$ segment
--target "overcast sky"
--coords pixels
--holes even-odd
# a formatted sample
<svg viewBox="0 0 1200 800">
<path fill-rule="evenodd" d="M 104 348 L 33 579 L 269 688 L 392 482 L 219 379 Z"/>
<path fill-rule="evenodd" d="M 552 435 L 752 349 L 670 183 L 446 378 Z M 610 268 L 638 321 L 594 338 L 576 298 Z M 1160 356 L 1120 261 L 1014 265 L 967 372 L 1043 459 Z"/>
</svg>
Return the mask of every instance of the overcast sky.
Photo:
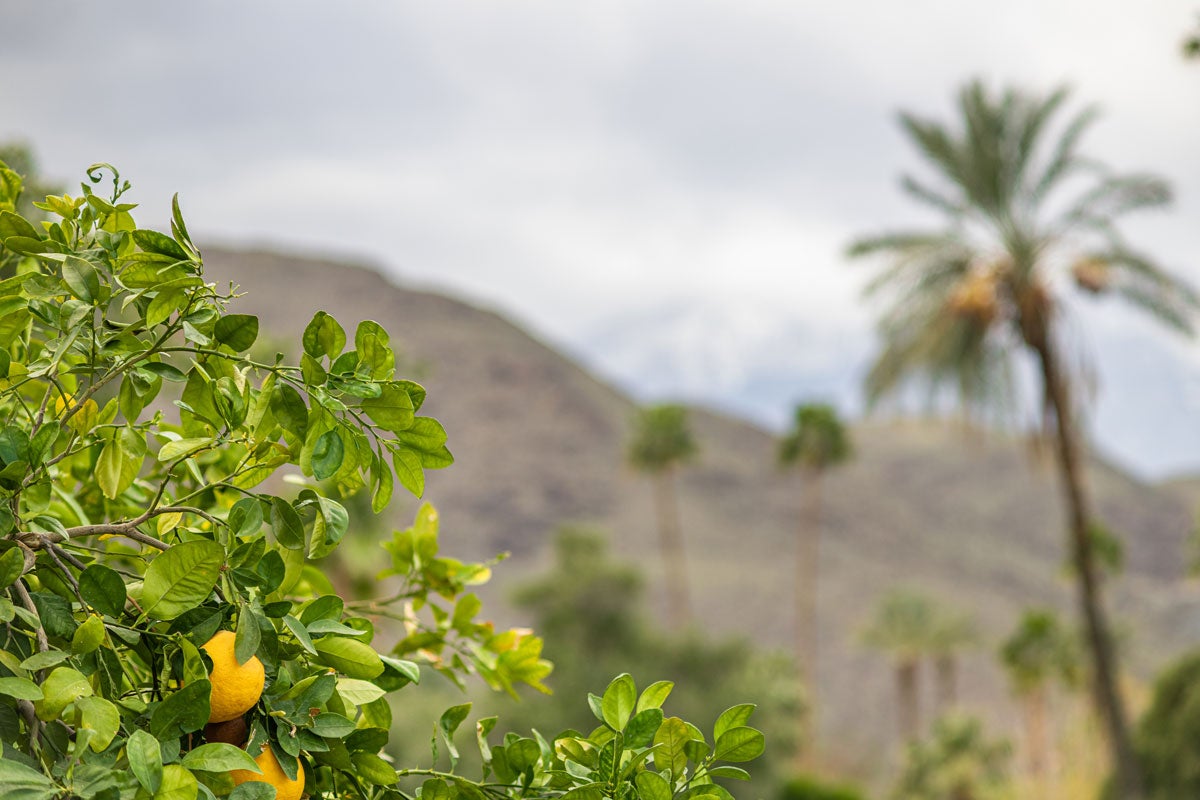
<svg viewBox="0 0 1200 800">
<path fill-rule="evenodd" d="M 1179 45 L 1200 4 L 1171 0 L 1142 3 L 1115 0 L 723 2 L 630 0 L 519 2 L 81 2 L 8 0 L 0 11 L 0 137 L 33 141 L 47 174 L 71 183 L 93 161 L 111 161 L 134 183 L 143 223 L 161 224 L 171 194 L 178 190 L 195 234 L 213 240 L 318 249 L 373 260 L 405 282 L 438 285 L 508 312 L 645 395 L 687 395 L 778 423 L 787 399 L 814 389 L 852 402 L 859 370 L 872 345 L 869 310 L 857 298 L 866 269 L 845 264 L 840 252 L 853 235 L 925 220 L 897 191 L 897 175 L 920 164 L 894 124 L 898 108 L 947 117 L 953 91 L 971 75 L 1046 90 L 1065 82 L 1106 112 L 1087 149 L 1118 168 L 1158 171 L 1172 179 L 1179 197 L 1173 211 L 1128 227 L 1130 238 L 1200 283 L 1200 65 L 1183 62 Z M 1103 310 L 1082 317 L 1101 343 L 1102 402 L 1099 417 L 1107 449 L 1148 475 L 1200 464 L 1200 430 L 1156 432 L 1137 412 L 1167 404 L 1179 414 L 1200 410 L 1197 346 L 1169 341 L 1129 317 Z M 1173 376 L 1150 396 L 1121 372 L 1148 347 Z"/>
</svg>

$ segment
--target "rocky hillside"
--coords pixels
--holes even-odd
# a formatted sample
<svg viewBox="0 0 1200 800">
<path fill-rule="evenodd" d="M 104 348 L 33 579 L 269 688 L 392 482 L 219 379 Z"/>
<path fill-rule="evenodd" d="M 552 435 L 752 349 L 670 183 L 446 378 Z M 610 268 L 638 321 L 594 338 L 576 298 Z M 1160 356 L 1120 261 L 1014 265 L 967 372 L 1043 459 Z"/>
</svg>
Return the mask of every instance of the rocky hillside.
<svg viewBox="0 0 1200 800">
<path fill-rule="evenodd" d="M 634 404 L 626 397 L 500 315 L 434 293 L 401 288 L 370 269 L 274 254 L 209 250 L 206 260 L 211 278 L 237 281 L 247 293 L 238 310 L 259 314 L 266 333 L 291 352 L 316 308 L 327 310 L 350 328 L 360 319 L 376 319 L 388 329 L 430 393 L 425 409 L 446 423 L 457 464 L 430 477 L 426 496 L 440 507 L 448 550 L 477 558 L 509 550 L 514 556 L 500 568 L 493 609 L 505 618 L 503 588 L 545 564 L 547 541 L 563 523 L 591 523 L 608 531 L 618 552 L 641 563 L 653 582 L 659 574 L 649 487 L 623 464 L 624 441 Z M 1061 517 L 1052 468 L 1019 441 L 975 438 L 933 422 L 871 422 L 855 427 L 856 459 L 828 478 L 821 589 L 823 726 L 847 744 L 878 739 L 878 730 L 891 731 L 888 665 L 859 645 L 857 635 L 876 598 L 894 584 L 923 587 L 978 615 L 986 640 L 965 671 L 964 702 L 994 710 L 1004 687 L 990 654 L 1021 609 L 1033 603 L 1070 607 L 1072 598 L 1065 577 Z M 797 477 L 776 470 L 772 436 L 754 425 L 697 409 L 692 416 L 702 453 L 682 475 L 682 507 L 694 604 L 705 628 L 750 637 L 763 646 L 789 646 L 792 546 L 797 517 Z M 1117 616 L 1138 622 L 1129 629 L 1129 655 L 1143 674 L 1181 647 L 1200 641 L 1200 601 L 1184 580 L 1184 543 L 1191 521 L 1179 494 L 1137 482 L 1102 462 L 1093 462 L 1089 478 L 1105 520 L 1126 542 L 1126 571 L 1114 596 Z M 396 520 L 411 514 L 413 504 L 397 503 Z"/>
</svg>

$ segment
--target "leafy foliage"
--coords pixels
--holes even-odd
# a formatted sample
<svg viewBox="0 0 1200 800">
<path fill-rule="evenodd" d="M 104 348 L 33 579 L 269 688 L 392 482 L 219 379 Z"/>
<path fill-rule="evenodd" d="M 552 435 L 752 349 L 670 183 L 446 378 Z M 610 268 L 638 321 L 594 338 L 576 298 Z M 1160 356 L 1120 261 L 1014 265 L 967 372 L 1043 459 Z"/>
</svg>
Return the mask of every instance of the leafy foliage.
<svg viewBox="0 0 1200 800">
<path fill-rule="evenodd" d="M 1065 626 L 1054 612 L 1043 609 L 1032 609 L 1023 615 L 1016 628 L 1000 647 L 1000 660 L 1008 672 L 1017 693 L 1027 693 L 1055 680 L 1073 688 L 1082 682 L 1082 655 L 1079 638 Z"/>
<path fill-rule="evenodd" d="M 651 473 L 660 472 L 692 458 L 696 452 L 696 444 L 688 425 L 686 408 L 673 404 L 663 404 L 640 409 L 634 421 L 634 430 L 629 447 L 629 460 L 636 468 Z"/>
<path fill-rule="evenodd" d="M 800 776 L 786 783 L 778 795 L 779 800 L 865 800 L 865 795 L 858 789 L 848 786 L 831 784 L 808 776 Z"/>
<path fill-rule="evenodd" d="M 1193 652 L 1185 656 L 1161 675 L 1156 683 L 1151 704 L 1140 722 L 1135 743 L 1142 760 L 1148 797 L 1152 800 L 1195 796 L 1200 790 L 1200 653 Z"/>
<path fill-rule="evenodd" d="M 304 331 L 299 365 L 248 356 L 260 333 L 257 318 L 227 310 L 236 295 L 204 280 L 203 261 L 174 200 L 170 235 L 138 227 L 124 195 L 131 188 L 110 165 L 93 166 L 79 196 L 49 196 L 34 205 L 51 218 L 43 223 L 19 214 L 21 179 L 0 165 L 0 568 L 0 795 L 35 800 L 66 797 L 123 798 L 269 797 L 272 790 L 256 780 L 234 787 L 240 769 L 257 776 L 268 749 L 284 780 L 302 779 L 311 797 L 401 798 L 398 771 L 383 754 L 393 716 L 386 696 L 418 682 L 422 662 L 460 683 L 469 673 L 508 693 L 523 683 L 540 689 L 550 669 L 539 638 L 524 630 L 498 631 L 478 618 L 481 603 L 469 588 L 490 579 L 490 565 L 466 563 L 441 554 L 437 511 L 422 505 L 411 527 L 382 542 L 390 562 L 378 577 L 395 591 L 380 599 L 352 603 L 331 592 L 316 562 L 336 551 L 351 523 L 339 498 L 364 492 L 376 513 L 392 500 L 394 480 L 420 496 L 426 471 L 453 463 L 441 423 L 420 413 L 427 392 L 397 375 L 389 334 L 373 321 L 360 322 L 351 336 L 335 319 L 319 311 Z M 521 747 L 494 793 L 553 794 L 589 770 L 589 784 L 635 787 L 658 729 L 646 716 L 634 727 L 618 703 L 609 737 L 583 745 L 579 761 Z M 220 689 L 206 645 L 219 631 L 231 631 L 237 664 L 261 663 L 266 686 L 234 734 L 210 725 L 210 699 Z M 748 735 L 735 745 L 717 735 L 707 752 L 692 743 L 683 763 L 673 756 L 662 779 L 668 797 L 700 787 L 719 760 L 736 761 L 762 742 Z M 483 798 L 482 784 L 455 777 L 422 791 L 438 798 Z M 380 649 L 375 630 L 380 620 L 403 623 L 397 644 Z M 636 764 L 610 761 L 627 747 L 645 750 Z M 466 717 L 460 706 L 445 713 L 448 730 Z M 696 738 L 678 722 L 669 727 L 685 745 Z M 92 189 L 110 175 L 113 191 L 103 198 Z"/>
<path fill-rule="evenodd" d="M 1011 749 L 1007 742 L 987 740 L 980 721 L 970 718 L 947 716 L 938 721 L 929 740 L 912 744 L 908 751 L 905 764 L 892 795 L 893 800 L 988 800 L 1005 797 L 1009 784 L 1008 771 Z"/>
<path fill-rule="evenodd" d="M 669 636 L 650 624 L 645 614 L 644 579 L 638 567 L 612 557 L 601 534 L 584 529 L 563 530 L 555 541 L 555 559 L 545 572 L 518 587 L 515 599 L 547 641 L 547 652 L 556 665 L 551 681 L 556 695 L 521 704 L 481 701 L 517 726 L 584 727 L 587 722 L 586 711 L 571 699 L 602 688 L 622 664 L 637 666 L 631 671 L 640 682 L 665 676 L 676 684 L 667 705 L 674 713 L 688 719 L 710 719 L 741 697 L 752 696 L 758 704 L 758 716 L 771 741 L 770 752 L 757 769 L 749 790 L 760 796 L 769 792 L 782 755 L 788 751 L 792 720 L 798 712 L 791 666 L 786 659 L 757 652 L 748 643 L 735 640 L 715 642 L 692 633 Z"/>
<path fill-rule="evenodd" d="M 779 459 L 782 465 L 797 465 L 816 470 L 825 469 L 845 461 L 851 456 L 852 448 L 848 432 L 834 407 L 823 403 L 805 403 L 795 407 L 793 426 L 781 441 L 779 448 Z"/>
</svg>

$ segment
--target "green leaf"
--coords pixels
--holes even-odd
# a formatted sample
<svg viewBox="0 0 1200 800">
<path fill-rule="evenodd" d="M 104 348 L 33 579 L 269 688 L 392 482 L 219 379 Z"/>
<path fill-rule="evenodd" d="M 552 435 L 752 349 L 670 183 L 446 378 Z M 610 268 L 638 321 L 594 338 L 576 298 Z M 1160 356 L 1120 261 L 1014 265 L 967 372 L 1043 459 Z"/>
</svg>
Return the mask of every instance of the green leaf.
<svg viewBox="0 0 1200 800">
<path fill-rule="evenodd" d="M 327 738 L 341 739 L 347 736 L 356 729 L 355 723 L 344 716 L 335 713 L 323 712 L 313 718 L 311 728 L 312 732 L 320 736 Z"/>
<path fill-rule="evenodd" d="M 182 215 L 178 199 L 178 192 L 172 197 L 172 231 L 176 240 L 187 247 L 191 247 L 191 240 Z"/>
<path fill-rule="evenodd" d="M 318 439 L 313 450 L 312 457 L 313 475 L 319 480 L 325 480 L 335 475 L 343 463 L 344 449 L 341 439 L 336 430 L 330 430 L 322 434 Z"/>
<path fill-rule="evenodd" d="M 246 751 L 230 744 L 222 743 L 208 743 L 195 748 L 184 755 L 181 764 L 191 770 L 201 770 L 211 772 L 226 772 L 234 770 L 244 770 L 262 775 L 262 770 Z"/>
<path fill-rule="evenodd" d="M 139 729 L 131 734 L 126 744 L 126 753 L 131 770 L 143 788 L 152 794 L 157 791 L 162 782 L 163 766 L 159 742 L 147 732 Z"/>
<path fill-rule="evenodd" d="M 2 757 L 0 761 L 0 795 L 7 800 L 51 800 L 60 796 L 61 792 L 53 781 L 41 773 L 9 757 Z"/>
<path fill-rule="evenodd" d="M 119 731 L 120 723 L 120 714 L 118 708 L 111 702 L 101 697 L 82 697 L 75 703 L 79 714 L 79 728 L 93 732 L 88 744 L 94 752 L 100 752 L 107 748 Z"/>
<path fill-rule="evenodd" d="M 633 678 L 626 672 L 614 679 L 606 689 L 602 697 L 601 706 L 604 722 L 615 731 L 622 731 L 629 720 L 635 706 L 637 695 L 636 685 Z"/>
<path fill-rule="evenodd" d="M 69 667 L 58 667 L 49 674 L 42 685 L 43 699 L 35 703 L 35 710 L 39 719 L 49 721 L 59 718 L 66 706 L 82 697 L 89 696 L 94 692 L 85 675 Z"/>
<path fill-rule="evenodd" d="M 284 616 L 283 621 L 285 626 L 293 634 L 304 649 L 313 655 L 317 655 L 317 651 L 311 638 L 307 630 L 296 618 L 289 614 Z"/>
<path fill-rule="evenodd" d="M 177 691 L 169 695 L 155 707 L 150 719 L 150 733 L 161 740 L 173 739 L 199 730 L 207 724 L 210 713 L 211 682 L 207 679 L 186 684 Z"/>
<path fill-rule="evenodd" d="M 645 688 L 638 700 L 635 711 L 639 713 L 647 709 L 656 708 L 661 708 L 674 687 L 674 683 L 670 681 L 658 681 Z"/>
<path fill-rule="evenodd" d="M 395 383 L 383 384 L 379 397 L 364 399 L 361 404 L 364 411 L 377 425 L 386 430 L 395 432 L 405 430 L 412 426 L 415 418 L 414 406 L 410 395 L 402 385 Z"/>
<path fill-rule="evenodd" d="M 360 323 L 355 332 L 355 349 L 358 355 L 358 368 L 360 372 L 365 368 L 369 377 L 376 379 L 389 379 L 394 371 L 394 355 L 389 345 L 389 336 L 379 324 L 369 319 Z"/>
<path fill-rule="evenodd" d="M 637 774 L 635 781 L 641 800 L 672 800 L 672 792 L 670 784 L 660 774 L 650 771 L 642 771 Z"/>
<path fill-rule="evenodd" d="M 227 800 L 276 800 L 276 788 L 270 784 L 260 781 L 248 781 L 235 787 L 229 796 Z"/>
<path fill-rule="evenodd" d="M 284 429 L 299 438 L 304 438 L 307 429 L 309 410 L 303 398 L 297 390 L 288 384 L 277 384 L 272 391 L 270 403 L 270 408 L 276 419 Z"/>
<path fill-rule="evenodd" d="M 145 574 L 142 596 L 142 606 L 146 615 L 157 619 L 170 620 L 201 603 L 209 596 L 219 577 L 225 556 L 223 548 L 214 541 L 197 540 L 173 546 L 152 560 Z"/>
<path fill-rule="evenodd" d="M 261 631 L 258 620 L 248 607 L 243 606 L 238 615 L 238 620 L 235 637 L 235 658 L 238 664 L 245 664 L 258 651 L 261 640 Z"/>
<path fill-rule="evenodd" d="M 72 637 L 71 646 L 72 653 L 76 655 L 84 655 L 95 651 L 105 639 L 105 628 L 102 618 L 95 615 L 89 615 L 87 619 L 76 629 Z"/>
<path fill-rule="evenodd" d="M 159 450 L 157 458 L 159 462 L 171 462 L 200 450 L 213 444 L 215 440 L 211 437 L 194 437 L 168 442 Z"/>
<path fill-rule="evenodd" d="M 69 655 L 62 651 L 53 649 L 33 654 L 19 663 L 20 668 L 30 671 L 38 671 L 61 663 L 67 659 Z"/>
<path fill-rule="evenodd" d="M 351 678 L 337 678 L 337 691 L 343 700 L 356 706 L 365 705 L 385 696 L 386 692 L 381 688 L 367 681 Z"/>
<path fill-rule="evenodd" d="M 195 800 L 198 794 L 199 786 L 196 777 L 186 768 L 177 764 L 167 764 L 163 769 L 162 781 L 158 791 L 153 795 L 153 800 Z"/>
<path fill-rule="evenodd" d="M 337 357 L 344 348 L 346 341 L 346 334 L 338 322 L 324 311 L 318 311 L 304 331 L 302 340 L 304 352 L 313 358 L 327 356 L 332 359 Z"/>
<path fill-rule="evenodd" d="M 716 778 L 723 778 L 744 781 L 750 780 L 750 774 L 744 769 L 730 765 L 721 765 L 709 769 L 708 772 L 709 777 Z"/>
<path fill-rule="evenodd" d="M 418 498 L 423 495 L 425 483 L 420 454 L 407 449 L 395 449 L 393 453 L 393 464 L 396 476 L 404 487 L 411 493 Z"/>
<path fill-rule="evenodd" d="M 403 431 L 395 432 L 397 441 L 404 446 L 420 453 L 438 453 L 446 445 L 447 437 L 444 427 L 437 420 L 430 417 L 416 417 L 410 427 Z"/>
<path fill-rule="evenodd" d="M 663 712 L 657 708 L 650 708 L 637 713 L 631 718 L 624 731 L 626 747 L 642 747 L 649 746 L 653 741 L 655 735 L 662 723 L 664 718 Z"/>
<path fill-rule="evenodd" d="M 44 236 L 35 226 L 22 217 L 10 211 L 6 210 L 0 213 L 0 240 L 13 236 L 18 236 L 38 240 Z"/>
<path fill-rule="evenodd" d="M 259 321 L 256 316 L 241 314 L 232 314 L 221 317 L 216 323 L 214 329 L 214 337 L 216 341 L 229 347 L 236 352 L 243 352 L 249 349 L 257 339 L 259 331 Z"/>
<path fill-rule="evenodd" d="M 305 544 L 305 534 L 304 527 L 299 515 L 290 503 L 279 497 L 273 497 L 271 501 L 270 522 L 272 529 L 279 544 L 285 548 L 292 550 L 304 549 Z"/>
<path fill-rule="evenodd" d="M 140 368 L 158 377 L 171 382 L 186 382 L 187 376 L 183 371 L 171 364 L 160 362 L 147 362 L 142 364 Z"/>
<path fill-rule="evenodd" d="M 101 452 L 97 462 L 95 476 L 100 487 L 106 497 L 110 499 L 115 499 L 131 484 L 136 474 L 130 475 L 128 481 L 125 480 L 125 455 L 119 437 L 114 437 L 107 442 Z"/>
<path fill-rule="evenodd" d="M 687 763 L 685 748 L 688 742 L 692 740 L 692 736 L 685 722 L 677 717 L 671 717 L 664 720 L 654 739 L 655 750 L 654 759 L 655 766 L 660 770 L 669 770 L 674 781 L 682 775 Z"/>
<path fill-rule="evenodd" d="M 330 636 L 314 641 L 320 661 L 351 678 L 362 679 L 372 679 L 383 672 L 383 664 L 377 652 L 369 645 L 353 639 Z"/>
<path fill-rule="evenodd" d="M 6 588 L 14 583 L 21 576 L 24 565 L 23 551 L 17 546 L 13 546 L 0 555 L 0 589 Z"/>
<path fill-rule="evenodd" d="M 367 635 L 367 631 L 357 629 L 331 619 L 317 619 L 307 626 L 308 632 L 313 635 L 334 634 L 355 637 Z"/>
<path fill-rule="evenodd" d="M 439 719 L 438 728 L 447 749 L 452 769 L 458 762 L 459 754 L 453 739 L 454 734 L 470 712 L 472 703 L 464 703 L 446 709 Z"/>
<path fill-rule="evenodd" d="M 352 754 L 351 759 L 355 767 L 355 774 L 365 779 L 371 784 L 379 786 L 391 785 L 397 782 L 398 776 L 394 768 L 376 754 L 362 752 Z"/>
<path fill-rule="evenodd" d="M 756 708 L 755 704 L 746 703 L 733 706 L 721 713 L 715 722 L 713 734 L 715 740 L 719 740 L 724 733 L 733 728 L 744 726 Z"/>
<path fill-rule="evenodd" d="M 605 796 L 603 789 L 605 784 L 597 782 L 576 787 L 562 795 L 559 800 L 604 800 Z"/>
<path fill-rule="evenodd" d="M 133 239 L 139 248 L 145 252 L 154 253 L 168 256 L 180 260 L 188 260 L 189 256 L 174 240 L 157 231 L 139 229 L 132 232 Z"/>
<path fill-rule="evenodd" d="M 25 678 L 13 677 L 0 678 L 0 695 L 31 701 L 43 700 L 44 696 L 42 689 L 32 681 Z"/>
<path fill-rule="evenodd" d="M 95 610 L 113 617 L 119 617 L 123 611 L 127 596 L 124 580 L 114 569 L 98 564 L 91 564 L 79 575 L 79 590 L 85 601 Z"/>
<path fill-rule="evenodd" d="M 100 284 L 99 277 L 95 268 L 90 262 L 73 255 L 67 255 L 63 265 L 63 279 L 74 296 L 87 303 L 93 303 L 98 299 L 100 292 Z"/>
<path fill-rule="evenodd" d="M 172 314 L 181 307 L 187 296 L 185 292 L 179 289 L 172 289 L 158 292 L 147 308 L 145 319 L 146 327 L 152 328 L 168 320 Z"/>
<path fill-rule="evenodd" d="M 714 759 L 735 762 L 743 762 L 752 760 L 762 754 L 765 748 L 765 739 L 762 733 L 754 728 L 742 726 L 728 729 L 722 735 L 717 738 L 713 754 Z"/>
</svg>

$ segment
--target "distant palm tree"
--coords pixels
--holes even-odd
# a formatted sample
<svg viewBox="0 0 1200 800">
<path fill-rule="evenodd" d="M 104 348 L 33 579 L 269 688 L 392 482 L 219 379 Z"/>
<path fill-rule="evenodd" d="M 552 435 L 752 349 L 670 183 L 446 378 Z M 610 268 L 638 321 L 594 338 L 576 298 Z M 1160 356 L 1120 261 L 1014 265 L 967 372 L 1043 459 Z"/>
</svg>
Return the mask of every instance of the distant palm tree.
<svg viewBox="0 0 1200 800">
<path fill-rule="evenodd" d="M 1050 734 L 1049 689 L 1052 683 L 1060 682 L 1072 687 L 1078 683 L 1080 670 L 1075 639 L 1052 611 L 1039 609 L 1026 612 L 1013 632 L 1001 646 L 999 658 L 1009 675 L 1014 690 L 1022 702 L 1026 731 L 1030 773 L 1038 782 L 1045 779 L 1052 753 L 1052 738 Z"/>
<path fill-rule="evenodd" d="M 674 628 L 689 626 L 692 621 L 687 582 L 686 554 L 679 518 L 678 501 L 675 485 L 675 474 L 678 466 L 694 457 L 697 448 L 688 424 L 686 409 L 679 405 L 663 404 L 640 409 L 636 417 L 628 454 L 630 464 L 653 479 L 660 552 L 667 584 L 668 622 Z"/>
<path fill-rule="evenodd" d="M 867 387 L 872 400 L 896 391 L 911 377 L 920 377 L 937 387 L 947 387 L 969 403 L 984 404 L 1011 393 L 1011 363 L 1016 352 L 1029 355 L 1039 375 L 1046 415 L 1052 424 L 1080 605 L 1093 667 L 1095 704 L 1107 728 L 1120 798 L 1142 798 L 1140 772 L 1130 740 L 1127 710 L 1117 688 L 1118 665 L 1104 607 L 1090 527 L 1094 516 L 1084 484 L 1078 401 L 1061 343 L 1063 272 L 1083 293 L 1120 296 L 1172 328 L 1189 333 L 1200 299 L 1194 291 L 1124 243 L 1113 223 L 1126 212 L 1168 203 L 1170 191 L 1160 178 L 1144 175 L 1115 175 L 1075 152 L 1079 139 L 1096 114 L 1090 109 L 1076 115 L 1055 140 L 1047 141 L 1051 122 L 1068 97 L 1066 89 L 1041 97 L 1010 89 L 997 96 L 975 81 L 960 92 L 961 126 L 956 128 L 902 114 L 903 127 L 942 180 L 938 188 L 905 176 L 904 190 L 947 217 L 939 229 L 879 236 L 858 241 L 849 251 L 856 256 L 882 252 L 892 255 L 893 263 L 874 280 L 869 291 L 889 290 L 895 302 L 880 322 L 886 345 L 868 376 Z"/>
<path fill-rule="evenodd" d="M 964 650 L 975 645 L 978 640 L 974 618 L 967 614 L 954 612 L 946 608 L 938 608 L 929 643 L 929 650 L 934 662 L 937 716 L 943 716 L 955 709 L 958 704 L 958 676 L 959 657 Z"/>
<path fill-rule="evenodd" d="M 862 634 L 865 643 L 888 654 L 892 659 L 894 667 L 898 731 L 901 741 L 907 743 L 915 741 L 920 734 L 919 691 L 920 664 L 929 652 L 937 622 L 937 607 L 927 596 L 913 591 L 897 589 L 884 596 L 877 606 L 873 617 Z"/>
<path fill-rule="evenodd" d="M 818 653 L 818 594 L 821 529 L 822 480 L 826 470 L 847 460 L 852 455 L 849 435 L 835 408 L 827 404 L 809 403 L 796 406 L 792 427 L 781 441 L 778 453 L 781 466 L 799 468 L 803 476 L 800 524 L 797 535 L 795 575 L 795 650 L 799 682 L 807 686 L 809 701 L 807 713 L 800 716 L 798 733 L 801 746 L 796 749 L 797 766 L 801 765 L 807 753 L 810 757 L 815 749 Z"/>
</svg>

